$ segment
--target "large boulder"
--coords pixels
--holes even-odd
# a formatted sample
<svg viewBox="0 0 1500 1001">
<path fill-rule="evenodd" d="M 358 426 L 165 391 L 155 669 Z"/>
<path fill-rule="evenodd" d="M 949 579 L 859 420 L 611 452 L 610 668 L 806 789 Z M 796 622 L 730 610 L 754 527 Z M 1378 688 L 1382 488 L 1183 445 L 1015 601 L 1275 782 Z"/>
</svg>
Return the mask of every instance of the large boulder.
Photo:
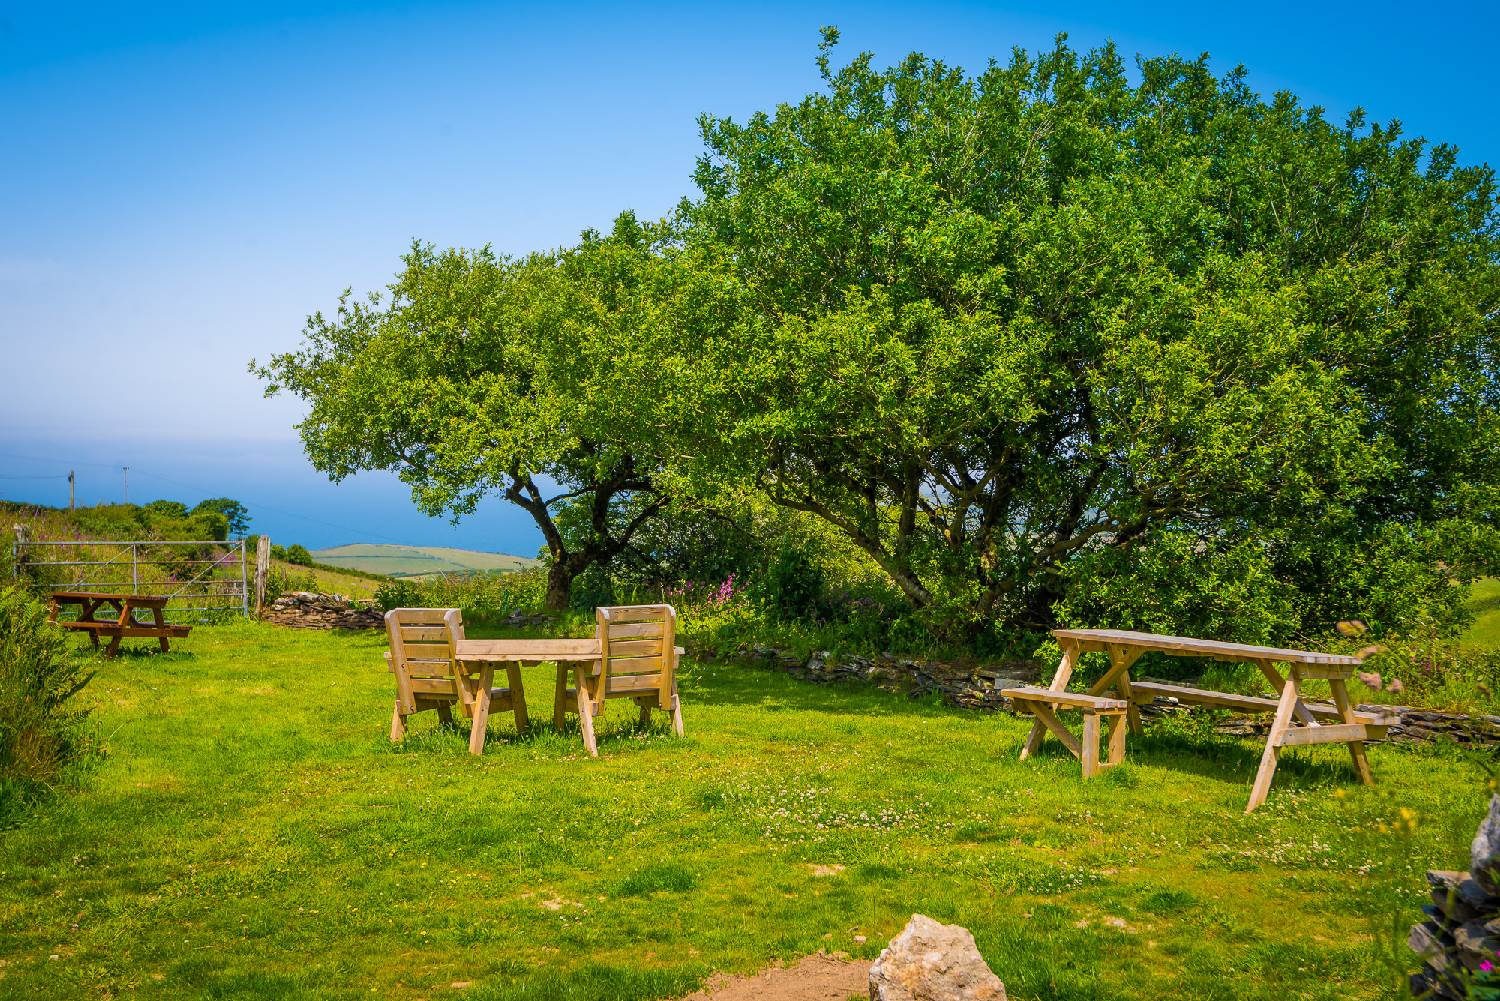
<svg viewBox="0 0 1500 1001">
<path fill-rule="evenodd" d="M 915 914 L 904 929 L 882 952 L 869 972 L 869 989 L 871 1001 L 1008 1001 L 1004 985 L 990 969 L 977 948 L 972 934 L 962 926 L 942 924 L 924 915 Z"/>
<path fill-rule="evenodd" d="M 1488 813 L 1482 822 L 1471 845 L 1471 871 L 1475 879 L 1490 893 L 1500 893 L 1500 795 L 1492 796 Z"/>
</svg>

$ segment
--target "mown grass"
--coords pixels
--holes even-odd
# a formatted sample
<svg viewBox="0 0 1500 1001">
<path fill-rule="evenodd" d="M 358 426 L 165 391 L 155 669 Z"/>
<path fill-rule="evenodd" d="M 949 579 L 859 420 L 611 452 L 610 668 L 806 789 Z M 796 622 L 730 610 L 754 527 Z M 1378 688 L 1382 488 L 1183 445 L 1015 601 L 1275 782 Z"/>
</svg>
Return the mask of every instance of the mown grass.
<svg viewBox="0 0 1500 1001">
<path fill-rule="evenodd" d="M 1127 764 L 1086 785 L 1056 744 L 1035 761 L 1017 762 L 1025 720 L 960 712 L 871 690 L 810 686 L 769 671 L 690 662 L 682 684 L 688 738 L 635 727 L 631 705 L 611 705 L 597 761 L 584 758 L 576 733 L 551 729 L 549 672 L 528 673 L 535 733 L 518 738 L 508 718 L 496 718 L 484 757 L 468 757 L 463 733 L 439 730 L 428 713 L 399 748 L 385 741 L 392 692 L 379 634 L 324 634 L 249 624 L 198 629 L 166 656 L 137 652 L 106 663 L 85 694 L 110 752 L 83 791 L 58 798 L 0 843 L 0 997 L 654 999 L 684 994 L 715 969 L 746 972 L 822 949 L 872 957 L 915 911 L 968 926 L 1015 999 L 1366 999 L 1393 995 L 1396 922 L 1414 920 L 1425 897 L 1424 868 L 1459 868 L 1486 803 L 1487 761 L 1453 751 L 1372 747 L 1377 787 L 1354 785 L 1342 748 L 1288 751 L 1267 806 L 1242 817 L 1258 747 L 1201 732 L 1154 730 L 1131 745 Z"/>
</svg>

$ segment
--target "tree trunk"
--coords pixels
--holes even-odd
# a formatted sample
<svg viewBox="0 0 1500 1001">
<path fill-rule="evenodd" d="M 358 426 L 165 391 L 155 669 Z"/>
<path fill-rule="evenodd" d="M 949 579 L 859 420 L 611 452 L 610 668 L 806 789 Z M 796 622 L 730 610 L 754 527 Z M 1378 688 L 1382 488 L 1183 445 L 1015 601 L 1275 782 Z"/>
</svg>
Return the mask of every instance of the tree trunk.
<svg viewBox="0 0 1500 1001">
<path fill-rule="evenodd" d="M 571 560 L 564 558 L 560 559 L 555 556 L 548 571 L 547 584 L 544 601 L 544 609 L 548 611 L 563 611 L 569 608 L 571 585 L 576 575 Z"/>
</svg>

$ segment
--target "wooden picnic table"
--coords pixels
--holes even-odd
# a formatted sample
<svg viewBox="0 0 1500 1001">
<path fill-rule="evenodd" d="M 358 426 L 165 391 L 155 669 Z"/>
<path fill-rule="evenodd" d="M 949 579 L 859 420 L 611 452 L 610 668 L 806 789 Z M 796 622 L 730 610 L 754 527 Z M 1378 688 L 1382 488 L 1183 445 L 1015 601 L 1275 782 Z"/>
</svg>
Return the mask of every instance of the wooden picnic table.
<svg viewBox="0 0 1500 1001">
<path fill-rule="evenodd" d="M 1273 712 L 1273 719 L 1245 813 L 1265 802 L 1282 747 L 1328 743 L 1346 743 L 1361 783 L 1374 783 L 1364 751 L 1364 740 L 1383 737 L 1386 727 L 1382 718 L 1354 711 L 1345 683 L 1362 661 L 1360 657 L 1119 630 L 1061 629 L 1054 631 L 1063 655 L 1049 687 L 1006 688 L 1003 693 L 1020 709 L 1037 717 L 1020 755 L 1023 760 L 1035 752 L 1050 730 L 1083 762 L 1085 779 L 1123 759 L 1126 732 L 1141 733 L 1138 707 L 1159 695 L 1245 713 Z M 1146 652 L 1254 663 L 1279 695 L 1274 700 L 1179 686 L 1130 681 L 1130 667 Z M 1067 686 L 1083 652 L 1103 652 L 1110 658 L 1110 669 L 1084 693 L 1068 693 Z M 1082 744 L 1057 720 L 1056 708 L 1082 708 L 1086 717 Z M 1301 686 L 1305 679 L 1327 680 L 1333 704 L 1309 704 L 1303 700 Z M 1109 719 L 1107 762 L 1098 761 L 1099 718 Z"/>
<path fill-rule="evenodd" d="M 555 661 L 559 687 L 565 688 L 568 665 L 597 668 L 600 661 L 600 646 L 596 638 L 560 638 L 556 639 L 524 639 L 458 640 L 455 660 L 461 668 L 477 669 L 470 743 L 471 754 L 482 754 L 490 706 L 490 694 L 496 669 L 504 668 L 507 672 L 517 730 L 522 733 L 530 726 L 520 667 Z"/>
<path fill-rule="evenodd" d="M 100 635 L 111 638 L 105 652 L 108 657 L 117 656 L 121 640 L 126 637 L 150 637 L 158 639 L 161 652 L 169 651 L 169 638 L 186 637 L 191 630 L 191 626 L 167 625 L 163 612 L 170 598 L 163 596 L 61 590 L 51 592 L 49 618 L 62 628 L 87 632 L 94 647 L 98 648 Z M 77 619 L 60 619 L 61 610 L 77 606 Z M 143 612 L 151 614 L 152 622 L 141 621 L 137 615 Z M 100 612 L 112 617 L 100 618 Z"/>
<path fill-rule="evenodd" d="M 530 726 L 520 667 L 555 662 L 557 691 L 554 700 L 554 721 L 559 730 L 564 726 L 565 698 L 570 670 L 576 674 L 578 689 L 584 689 L 588 679 L 599 673 L 601 665 L 601 646 L 597 637 L 578 638 L 458 640 L 455 660 L 461 669 L 474 668 L 478 675 L 471 684 L 474 697 L 470 752 L 476 755 L 482 754 L 490 705 L 490 696 L 497 667 L 506 669 L 516 727 L 522 733 Z M 679 655 L 684 652 L 679 646 L 676 651 Z"/>
</svg>

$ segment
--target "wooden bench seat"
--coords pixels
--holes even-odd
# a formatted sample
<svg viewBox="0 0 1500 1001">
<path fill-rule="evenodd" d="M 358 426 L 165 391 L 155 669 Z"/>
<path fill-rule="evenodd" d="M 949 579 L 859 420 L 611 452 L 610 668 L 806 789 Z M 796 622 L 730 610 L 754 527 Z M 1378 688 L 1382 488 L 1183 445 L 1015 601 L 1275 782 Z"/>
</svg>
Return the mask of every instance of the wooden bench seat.
<svg viewBox="0 0 1500 1001">
<path fill-rule="evenodd" d="M 1071 708 L 1090 710 L 1101 713 L 1126 712 L 1130 704 L 1127 700 L 1063 691 L 1057 691 L 1037 686 L 1023 686 L 1023 687 L 1003 689 L 1001 694 L 1014 701 L 1039 701 Z"/>
<path fill-rule="evenodd" d="M 1082 764 L 1082 776 L 1086 779 L 1123 760 L 1126 734 L 1125 718 L 1131 707 L 1129 700 L 1034 686 L 1002 689 L 1001 694 L 1011 700 L 1014 709 L 1034 715 L 1038 721 L 1055 735 Z M 1081 710 L 1083 714 L 1083 734 L 1080 742 L 1059 720 L 1055 711 L 1061 708 Z M 1108 750 L 1106 759 L 1101 763 L 1099 753 L 1100 733 L 1099 722 L 1101 717 L 1108 720 Z"/>
</svg>

